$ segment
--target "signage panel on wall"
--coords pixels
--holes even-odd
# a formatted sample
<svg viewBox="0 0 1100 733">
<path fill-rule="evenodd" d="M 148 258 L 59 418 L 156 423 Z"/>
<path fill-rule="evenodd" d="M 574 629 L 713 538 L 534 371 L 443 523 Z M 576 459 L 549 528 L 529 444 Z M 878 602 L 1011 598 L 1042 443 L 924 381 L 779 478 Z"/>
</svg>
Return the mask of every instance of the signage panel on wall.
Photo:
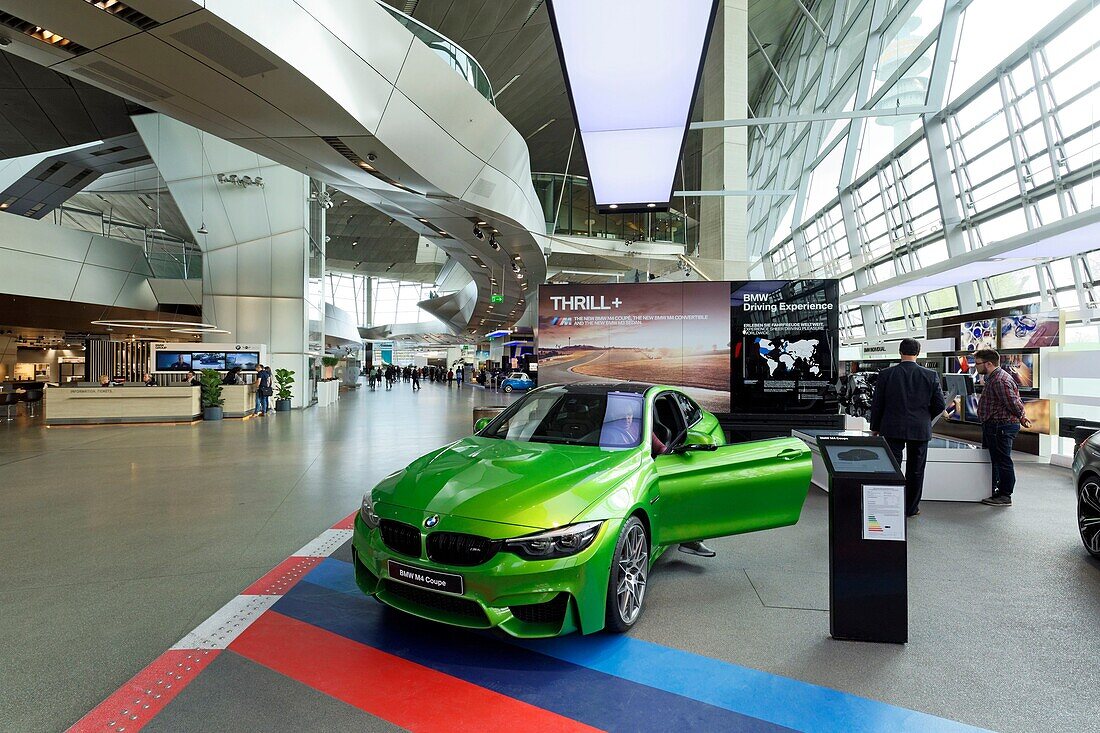
<svg viewBox="0 0 1100 733">
<path fill-rule="evenodd" d="M 266 357 L 266 344 L 242 344 L 202 343 L 190 344 L 169 342 L 152 344 L 151 371 L 159 373 L 171 372 L 178 373 L 208 369 L 223 371 L 236 367 L 246 371 L 253 371 Z"/>
<path fill-rule="evenodd" d="M 539 290 L 538 349 L 541 383 L 616 380 L 680 386 L 707 410 L 721 414 L 762 414 L 772 412 L 825 413 L 836 406 L 832 392 L 838 360 L 838 288 L 836 280 L 801 280 L 797 281 L 740 281 L 582 285 L 543 285 Z"/>
<path fill-rule="evenodd" d="M 741 413 L 805 413 L 822 414 L 836 411 L 835 383 L 837 378 L 839 342 L 839 288 L 836 280 L 795 280 L 791 281 L 751 281 L 732 284 L 731 305 L 731 328 L 735 377 L 731 384 L 733 411 Z"/>
</svg>

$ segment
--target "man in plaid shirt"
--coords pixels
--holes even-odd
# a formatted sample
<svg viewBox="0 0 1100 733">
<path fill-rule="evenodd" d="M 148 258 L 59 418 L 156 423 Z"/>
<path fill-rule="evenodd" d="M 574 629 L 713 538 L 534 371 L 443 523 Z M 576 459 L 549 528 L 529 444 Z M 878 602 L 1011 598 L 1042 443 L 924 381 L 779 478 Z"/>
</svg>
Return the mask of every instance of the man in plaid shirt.
<svg viewBox="0 0 1100 733">
<path fill-rule="evenodd" d="M 1011 496 L 1016 482 L 1012 454 L 1013 443 L 1022 426 L 1027 428 L 1032 424 L 1026 416 L 1015 378 L 999 366 L 1000 357 L 997 351 L 989 349 L 975 352 L 974 362 L 977 373 L 985 377 L 983 390 L 978 403 L 978 416 L 982 423 L 983 435 L 983 446 L 989 450 L 992 470 L 992 496 L 982 500 L 983 504 L 994 506 L 1012 506 Z"/>
</svg>

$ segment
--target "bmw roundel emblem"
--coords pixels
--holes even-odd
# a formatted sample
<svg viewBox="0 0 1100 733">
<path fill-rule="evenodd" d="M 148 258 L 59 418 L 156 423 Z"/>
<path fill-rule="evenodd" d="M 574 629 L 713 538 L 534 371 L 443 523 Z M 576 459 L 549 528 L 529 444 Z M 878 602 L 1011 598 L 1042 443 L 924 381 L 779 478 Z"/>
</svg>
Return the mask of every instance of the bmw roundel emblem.
<svg viewBox="0 0 1100 733">
<path fill-rule="evenodd" d="M 424 522 L 424 526 L 428 528 L 432 528 L 438 524 L 440 518 L 438 514 L 428 517 Z"/>
</svg>

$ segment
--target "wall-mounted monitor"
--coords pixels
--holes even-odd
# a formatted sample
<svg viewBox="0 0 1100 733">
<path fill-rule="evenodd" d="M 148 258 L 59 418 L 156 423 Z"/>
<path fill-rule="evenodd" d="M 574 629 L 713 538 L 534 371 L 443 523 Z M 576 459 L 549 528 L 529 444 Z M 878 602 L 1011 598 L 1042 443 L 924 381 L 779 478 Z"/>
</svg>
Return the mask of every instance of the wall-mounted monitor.
<svg viewBox="0 0 1100 733">
<path fill-rule="evenodd" d="M 223 352 L 194 352 L 192 355 L 192 366 L 196 371 L 204 369 L 225 370 L 226 354 Z"/>
<path fill-rule="evenodd" d="M 964 355 L 962 356 L 950 356 L 946 358 L 944 372 L 950 374 L 976 374 L 973 356 Z"/>
<path fill-rule="evenodd" d="M 162 371 L 180 371 L 185 372 L 192 369 L 192 356 L 191 352 L 178 352 L 162 351 L 156 353 L 155 370 L 159 372 Z"/>
<path fill-rule="evenodd" d="M 1035 389 L 1038 385 L 1037 364 L 1036 354 L 1030 353 L 1022 354 L 1001 354 L 1000 366 L 1012 375 L 1021 390 Z"/>
<path fill-rule="evenodd" d="M 1033 349 L 1059 345 L 1059 317 L 1057 312 L 1006 316 L 1000 318 L 1000 348 L 1005 349 Z"/>
<path fill-rule="evenodd" d="M 248 352 L 242 351 L 240 352 L 226 352 L 225 357 L 225 365 L 227 369 L 237 367 L 247 371 L 256 369 L 259 363 L 259 352 Z"/>
<path fill-rule="evenodd" d="M 1031 422 L 1030 428 L 1020 428 L 1026 432 L 1050 434 L 1050 401 L 1046 399 L 1033 399 L 1023 398 L 1023 402 L 1025 414 Z"/>
<path fill-rule="evenodd" d="M 996 319 L 982 319 L 961 323 L 960 328 L 960 350 L 972 353 L 984 349 L 996 349 L 998 345 L 998 324 Z"/>
</svg>

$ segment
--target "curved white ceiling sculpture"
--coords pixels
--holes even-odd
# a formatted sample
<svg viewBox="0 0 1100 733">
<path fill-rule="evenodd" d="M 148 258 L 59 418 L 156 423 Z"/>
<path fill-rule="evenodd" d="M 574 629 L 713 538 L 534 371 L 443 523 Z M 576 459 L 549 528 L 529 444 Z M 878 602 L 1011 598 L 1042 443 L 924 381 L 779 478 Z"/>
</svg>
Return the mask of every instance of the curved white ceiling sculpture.
<svg viewBox="0 0 1100 733">
<path fill-rule="evenodd" d="M 335 186 L 385 212 L 442 247 L 470 273 L 476 288 L 432 304 L 453 314 L 443 320 L 456 330 L 485 332 L 507 320 L 498 314 L 523 313 L 520 301 L 545 279 L 544 221 L 531 181 L 528 151 L 524 139 L 488 101 L 374 1 L 357 0 L 136 0 L 126 3 L 156 24 L 143 29 L 81 0 L 58 0 L 48 3 L 0 0 L 0 9 L 72 41 L 66 48 L 12 31 L 7 50 L 133 100 Z M 491 304 L 491 271 L 502 278 L 505 303 Z M 485 231 L 497 230 L 498 250 L 472 232 L 478 220 Z"/>
</svg>

